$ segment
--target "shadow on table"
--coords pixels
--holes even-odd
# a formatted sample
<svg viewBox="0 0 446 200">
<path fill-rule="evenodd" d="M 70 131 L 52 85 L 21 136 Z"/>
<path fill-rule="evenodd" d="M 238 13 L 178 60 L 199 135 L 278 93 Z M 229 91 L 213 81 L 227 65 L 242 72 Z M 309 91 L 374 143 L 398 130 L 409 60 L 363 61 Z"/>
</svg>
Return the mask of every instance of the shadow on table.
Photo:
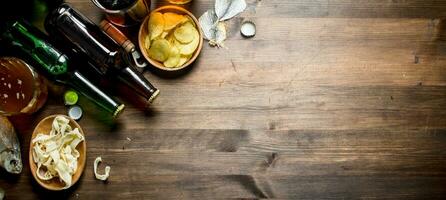
<svg viewBox="0 0 446 200">
<path fill-rule="evenodd" d="M 446 41 L 446 19 L 432 19 L 432 26 L 434 26 L 436 27 L 435 34 L 435 40 L 440 41 Z"/>
<path fill-rule="evenodd" d="M 29 176 L 31 184 L 32 184 L 32 190 L 39 198 L 40 199 L 68 199 L 69 197 L 76 196 L 75 192 L 78 188 L 80 184 L 79 184 L 82 179 L 85 176 L 82 174 L 78 182 L 69 188 L 65 190 L 59 191 L 52 191 L 45 189 L 41 186 L 34 180 L 33 176 Z"/>
<path fill-rule="evenodd" d="M 173 79 L 180 78 L 186 76 L 192 72 L 195 67 L 196 63 L 200 56 L 198 56 L 196 61 L 191 64 L 191 65 L 184 68 L 180 70 L 168 72 L 157 68 L 151 65 L 147 66 L 148 71 L 149 71 L 159 77 L 165 79 Z"/>
<path fill-rule="evenodd" d="M 5 170 L 4 169 L 0 169 L 0 178 L 6 182 L 10 183 L 14 183 L 14 184 L 18 182 L 21 175 L 22 174 L 13 174 L 9 173 Z M 26 166 L 23 166 L 23 169 L 21 170 L 25 170 L 27 169 Z M 25 165 L 23 162 L 21 163 L 24 165 Z"/>
</svg>

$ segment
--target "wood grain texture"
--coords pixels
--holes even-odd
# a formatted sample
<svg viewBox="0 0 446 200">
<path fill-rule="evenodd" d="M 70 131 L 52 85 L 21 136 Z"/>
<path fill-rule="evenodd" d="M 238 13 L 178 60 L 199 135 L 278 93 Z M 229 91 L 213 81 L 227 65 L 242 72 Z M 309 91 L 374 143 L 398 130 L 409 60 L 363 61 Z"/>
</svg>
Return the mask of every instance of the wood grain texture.
<svg viewBox="0 0 446 200">
<path fill-rule="evenodd" d="M 190 72 L 176 79 L 165 79 L 148 72 L 144 75 L 161 90 L 161 95 L 149 111 L 144 112 L 127 102 L 127 108 L 117 121 L 99 117 L 98 109 L 81 99 L 85 114 L 80 123 L 84 130 L 88 144 L 86 169 L 78 184 L 68 191 L 56 193 L 45 191 L 33 179 L 27 167 L 20 176 L 9 176 L 4 172 L 0 172 L 0 187 L 5 188 L 8 199 L 43 199 L 51 197 L 78 199 L 222 199 L 230 198 L 323 199 L 444 199 L 446 195 L 446 77 L 446 1 L 420 0 L 377 0 L 369 1 L 337 0 L 248 0 L 248 8 L 244 13 L 228 22 L 227 48 L 217 49 L 205 45 L 200 56 Z M 26 118 L 13 118 L 22 146 L 22 152 L 28 152 L 31 132 L 38 121 L 51 114 L 67 112 L 60 97 L 54 94 L 41 112 Z M 104 183 L 93 178 L 93 160 L 100 155 L 106 163 L 112 167 L 109 181 Z M 104 17 L 89 0 L 68 0 L 72 5 L 97 22 Z M 245 39 L 239 35 L 240 23 L 245 20 L 255 21 L 258 31 L 254 38 Z M 212 0 L 194 0 L 188 7 L 197 17 L 212 6 Z M 152 9 L 167 3 L 153 1 Z M 28 166 L 26 158 L 23 166 Z"/>
</svg>

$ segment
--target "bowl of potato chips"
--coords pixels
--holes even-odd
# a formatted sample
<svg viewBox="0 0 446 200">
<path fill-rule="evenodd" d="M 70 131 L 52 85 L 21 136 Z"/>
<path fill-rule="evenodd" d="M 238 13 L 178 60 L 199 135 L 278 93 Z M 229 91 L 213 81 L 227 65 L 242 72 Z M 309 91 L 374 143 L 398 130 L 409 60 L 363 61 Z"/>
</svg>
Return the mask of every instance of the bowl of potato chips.
<svg viewBox="0 0 446 200">
<path fill-rule="evenodd" d="M 139 46 L 144 57 L 154 66 L 159 69 L 166 71 L 177 71 L 185 68 L 195 61 L 201 51 L 203 43 L 203 35 L 199 25 L 198 20 L 194 17 L 192 13 L 181 7 L 168 5 L 161 7 L 152 11 L 143 22 L 140 28 L 138 37 L 139 39 Z"/>
</svg>

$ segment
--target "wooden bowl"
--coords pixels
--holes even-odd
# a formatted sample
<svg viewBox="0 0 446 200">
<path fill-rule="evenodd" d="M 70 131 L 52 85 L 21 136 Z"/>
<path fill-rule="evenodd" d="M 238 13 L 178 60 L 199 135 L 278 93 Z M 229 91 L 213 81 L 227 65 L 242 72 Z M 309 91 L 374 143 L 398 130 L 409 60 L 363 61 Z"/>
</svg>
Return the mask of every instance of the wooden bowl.
<svg viewBox="0 0 446 200">
<path fill-rule="evenodd" d="M 52 122 L 56 116 L 63 116 L 70 120 L 69 124 L 73 129 L 78 128 L 80 133 L 85 136 L 83 131 L 78 123 L 69 117 L 64 115 L 51 115 L 41 120 L 35 128 L 32 135 L 30 144 L 29 157 L 29 161 L 31 172 L 37 182 L 43 187 L 49 190 L 57 191 L 62 190 L 65 185 L 58 178 L 54 178 L 47 181 L 39 179 L 36 174 L 37 166 L 33 159 L 32 152 L 33 147 L 32 140 L 36 137 L 38 133 L 45 133 L 49 134 L 52 127 Z M 78 144 L 79 145 L 75 148 L 79 151 L 80 155 L 78 159 L 78 165 L 77 169 L 75 173 L 72 177 L 72 185 L 74 185 L 79 179 L 85 167 L 86 157 L 86 144 L 85 140 Z"/>
<path fill-rule="evenodd" d="M 190 12 L 183 8 L 178 6 L 169 5 L 167 6 L 163 6 L 156 9 L 151 12 L 159 12 L 163 13 L 167 12 L 171 12 L 183 15 L 188 15 L 193 21 L 199 33 L 199 43 L 197 48 L 193 54 L 189 61 L 188 61 L 180 67 L 170 68 L 166 67 L 161 63 L 149 57 L 146 49 L 145 48 L 145 40 L 148 33 L 148 23 L 150 15 L 147 16 L 141 24 L 138 36 L 138 41 L 140 49 L 145 59 L 151 64 L 155 67 L 163 71 L 178 71 L 183 69 L 187 67 L 193 63 L 196 59 L 200 53 L 203 45 L 203 34 L 198 21 L 194 15 Z"/>
</svg>

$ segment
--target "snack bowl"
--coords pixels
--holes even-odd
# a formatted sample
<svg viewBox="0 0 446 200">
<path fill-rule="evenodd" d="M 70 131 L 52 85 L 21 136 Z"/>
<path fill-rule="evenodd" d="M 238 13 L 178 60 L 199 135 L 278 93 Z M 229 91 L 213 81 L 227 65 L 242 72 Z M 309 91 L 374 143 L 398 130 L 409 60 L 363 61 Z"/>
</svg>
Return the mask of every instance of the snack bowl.
<svg viewBox="0 0 446 200">
<path fill-rule="evenodd" d="M 186 68 L 192 64 L 196 60 L 200 53 L 202 49 L 203 43 L 203 34 L 199 25 L 197 18 L 190 12 L 183 8 L 178 6 L 169 5 L 167 6 L 163 6 L 156 9 L 151 12 L 158 12 L 163 13 L 168 12 L 172 12 L 177 14 L 186 15 L 191 19 L 192 19 L 195 26 L 198 32 L 199 36 L 199 42 L 198 46 L 194 52 L 189 60 L 181 66 L 172 68 L 165 67 L 163 63 L 157 61 L 149 57 L 147 50 L 145 47 L 145 42 L 146 38 L 149 33 L 148 25 L 150 14 L 145 18 L 140 27 L 138 37 L 138 43 L 141 51 L 144 57 L 151 65 L 160 70 L 168 72 L 179 71 Z"/>
<path fill-rule="evenodd" d="M 32 141 L 37 135 L 37 134 L 42 133 L 49 134 L 52 128 L 52 124 L 54 119 L 58 116 L 62 116 L 69 119 L 69 124 L 73 129 L 78 128 L 80 133 L 84 136 L 85 135 L 79 124 L 74 120 L 67 116 L 63 115 L 52 115 L 45 118 L 39 122 L 35 128 L 31 137 L 29 155 L 29 161 L 31 172 L 33 176 L 37 183 L 46 189 L 56 191 L 63 190 L 65 185 L 62 181 L 60 181 L 58 177 L 53 178 L 49 180 L 42 180 L 38 178 L 36 173 L 37 165 L 34 161 L 32 153 L 32 149 L 35 147 Z M 77 144 L 76 150 L 78 150 L 80 155 L 79 155 L 77 168 L 75 172 L 72 177 L 72 183 L 70 187 L 74 185 L 79 179 L 82 174 L 85 167 L 86 159 L 86 144 L 85 140 Z"/>
</svg>

